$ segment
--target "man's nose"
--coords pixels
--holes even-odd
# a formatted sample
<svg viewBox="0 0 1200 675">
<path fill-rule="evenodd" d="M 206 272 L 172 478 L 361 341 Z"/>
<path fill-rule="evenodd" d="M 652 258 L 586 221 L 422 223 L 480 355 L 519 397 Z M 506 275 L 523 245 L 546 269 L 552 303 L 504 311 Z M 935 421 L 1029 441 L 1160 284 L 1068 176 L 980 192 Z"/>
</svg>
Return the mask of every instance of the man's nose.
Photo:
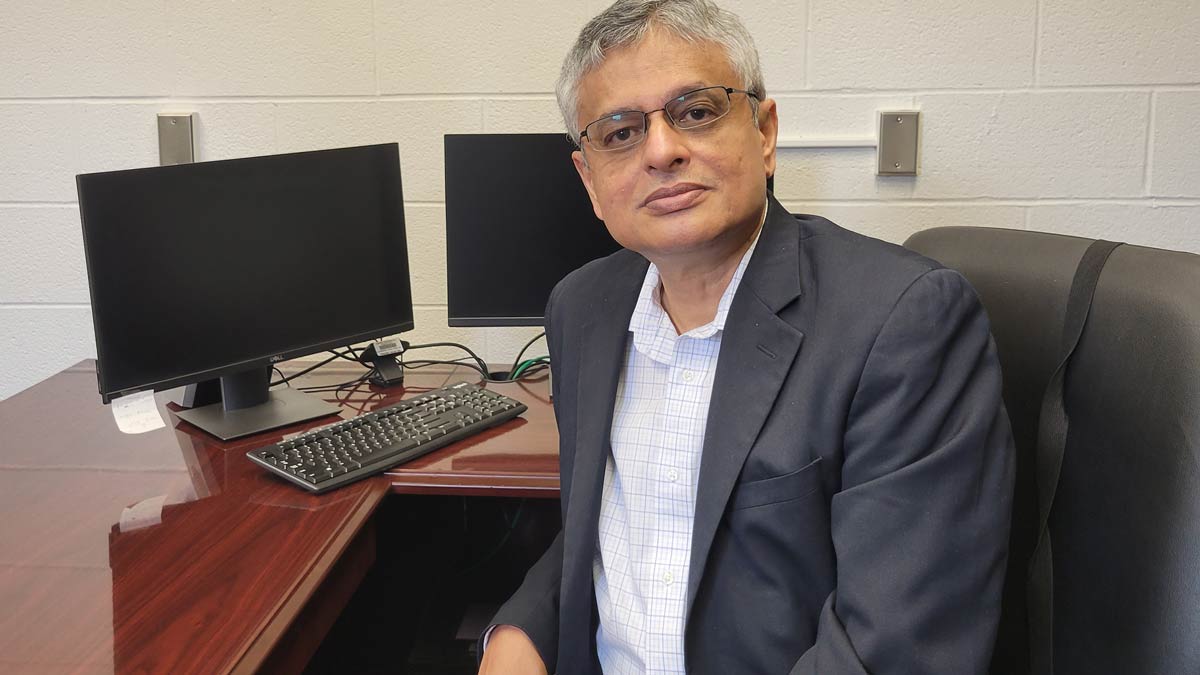
<svg viewBox="0 0 1200 675">
<path fill-rule="evenodd" d="M 661 110 L 648 114 L 646 134 L 643 150 L 643 158 L 649 168 L 664 171 L 676 169 L 685 164 L 689 158 L 689 152 L 683 132 L 674 126 L 668 118 L 665 111 Z"/>
</svg>

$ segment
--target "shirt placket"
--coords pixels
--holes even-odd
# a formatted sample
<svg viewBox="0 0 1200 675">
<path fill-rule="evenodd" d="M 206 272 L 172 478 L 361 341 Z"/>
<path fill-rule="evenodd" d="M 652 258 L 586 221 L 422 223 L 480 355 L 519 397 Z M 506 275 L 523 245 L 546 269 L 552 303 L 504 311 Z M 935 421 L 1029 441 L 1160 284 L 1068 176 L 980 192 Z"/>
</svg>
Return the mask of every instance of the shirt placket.
<svg viewBox="0 0 1200 675">
<path fill-rule="evenodd" d="M 688 468 L 690 464 L 689 455 L 694 453 L 687 417 L 690 413 L 688 401 L 697 372 L 685 346 L 689 339 L 681 337 L 676 339 L 667 370 L 660 431 L 661 443 L 651 478 L 655 502 L 654 511 L 663 517 L 662 528 L 654 535 L 658 540 L 652 550 L 666 554 L 648 573 L 647 582 L 657 587 L 649 609 L 653 616 L 672 617 L 681 615 L 685 582 L 683 571 L 686 567 L 690 540 L 692 512 Z M 648 634 L 648 671 L 653 672 L 675 672 L 677 664 L 668 656 L 681 650 L 681 626 L 669 625 Z"/>
</svg>

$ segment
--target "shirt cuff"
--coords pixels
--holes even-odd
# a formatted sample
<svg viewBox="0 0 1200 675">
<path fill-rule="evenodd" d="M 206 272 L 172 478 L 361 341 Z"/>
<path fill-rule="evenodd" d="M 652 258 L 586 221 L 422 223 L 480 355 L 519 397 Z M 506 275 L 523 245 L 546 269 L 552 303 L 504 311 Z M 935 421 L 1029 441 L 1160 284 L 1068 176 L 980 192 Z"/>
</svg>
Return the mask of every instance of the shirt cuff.
<svg viewBox="0 0 1200 675">
<path fill-rule="evenodd" d="M 488 627 L 485 631 L 483 635 L 482 641 L 483 647 L 482 651 L 486 651 L 489 639 L 492 633 L 499 625 L 493 625 Z"/>
</svg>

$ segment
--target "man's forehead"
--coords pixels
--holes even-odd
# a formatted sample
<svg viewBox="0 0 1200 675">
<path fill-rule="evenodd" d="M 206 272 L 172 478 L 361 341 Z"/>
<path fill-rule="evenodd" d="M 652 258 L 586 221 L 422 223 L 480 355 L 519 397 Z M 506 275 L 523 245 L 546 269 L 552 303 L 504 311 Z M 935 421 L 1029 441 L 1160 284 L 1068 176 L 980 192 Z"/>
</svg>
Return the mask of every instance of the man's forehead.
<svg viewBox="0 0 1200 675">
<path fill-rule="evenodd" d="M 657 108 L 672 97 L 700 87 L 716 85 L 741 87 L 741 83 L 733 81 L 736 77 L 724 51 L 719 45 L 706 41 L 689 41 L 661 30 L 653 30 L 639 42 L 613 50 L 605 56 L 605 60 L 581 79 L 579 90 L 579 112 L 589 121 L 609 113 L 623 110 Z"/>
</svg>

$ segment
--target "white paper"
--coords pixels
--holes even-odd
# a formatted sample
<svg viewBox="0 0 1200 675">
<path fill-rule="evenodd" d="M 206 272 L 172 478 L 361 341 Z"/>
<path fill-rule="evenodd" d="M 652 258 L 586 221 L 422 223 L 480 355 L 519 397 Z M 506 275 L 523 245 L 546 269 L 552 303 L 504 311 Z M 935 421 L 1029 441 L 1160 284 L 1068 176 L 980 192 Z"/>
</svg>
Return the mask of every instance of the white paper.
<svg viewBox="0 0 1200 675">
<path fill-rule="evenodd" d="M 140 501 L 132 506 L 123 509 L 119 522 L 119 531 L 126 532 L 160 524 L 162 511 L 168 495 L 160 495 Z"/>
<path fill-rule="evenodd" d="M 164 427 L 165 423 L 160 413 L 155 400 L 153 391 L 144 391 L 114 399 L 111 403 L 112 412 L 119 429 L 126 434 L 137 434 Z"/>
</svg>

